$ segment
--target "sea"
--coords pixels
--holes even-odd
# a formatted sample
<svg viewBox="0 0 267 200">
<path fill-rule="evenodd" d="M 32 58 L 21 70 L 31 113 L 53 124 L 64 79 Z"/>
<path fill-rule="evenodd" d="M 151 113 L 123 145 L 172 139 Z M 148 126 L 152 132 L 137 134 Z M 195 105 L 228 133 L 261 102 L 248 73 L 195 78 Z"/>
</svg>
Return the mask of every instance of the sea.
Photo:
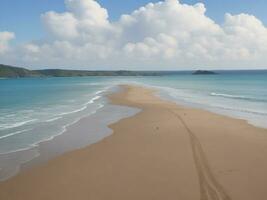
<svg viewBox="0 0 267 200">
<path fill-rule="evenodd" d="M 245 120 L 252 125 L 264 128 L 267 128 L 267 70 L 255 70 L 226 71 L 216 71 L 217 75 L 192 75 L 192 72 L 188 71 L 165 73 L 160 76 L 114 77 L 67 77 L 0 79 L 0 180 L 4 180 L 16 174 L 24 164 L 38 158 L 41 154 L 38 148 L 41 143 L 52 141 L 59 136 L 63 137 L 69 128 L 77 123 L 86 116 L 89 120 L 102 122 L 90 124 L 91 130 L 86 136 L 88 140 L 97 134 L 99 134 L 98 141 L 109 134 L 102 133 L 96 126 L 107 126 L 111 123 L 140 112 L 138 109 L 121 106 L 112 106 L 106 97 L 106 95 L 120 90 L 119 84 L 132 84 L 156 89 L 156 95 L 164 99 L 172 101 L 180 105 L 203 109 L 213 112 L 232 117 Z M 94 133 L 97 129 L 99 133 Z M 80 146 L 75 146 L 75 148 L 80 148 Z M 104 131 L 110 131 L 108 128 Z"/>
</svg>

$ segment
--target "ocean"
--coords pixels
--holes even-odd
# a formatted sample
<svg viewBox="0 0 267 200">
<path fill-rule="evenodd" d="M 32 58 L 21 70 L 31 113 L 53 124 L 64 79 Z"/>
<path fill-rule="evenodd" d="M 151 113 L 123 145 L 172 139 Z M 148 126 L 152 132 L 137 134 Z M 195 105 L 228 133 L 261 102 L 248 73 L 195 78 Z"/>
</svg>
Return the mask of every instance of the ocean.
<svg viewBox="0 0 267 200">
<path fill-rule="evenodd" d="M 191 75 L 191 73 L 182 73 L 171 76 L 157 77 L 152 77 L 142 80 L 142 83 L 154 87 L 160 91 L 159 93 L 162 98 L 166 98 L 180 104 L 203 109 L 233 117 L 246 120 L 249 123 L 256 126 L 267 128 L 267 70 L 249 70 L 247 71 L 244 70 L 240 71 L 217 71 L 218 75 Z"/>
<path fill-rule="evenodd" d="M 13 79 L 0 79 L 0 179 L 5 179 L 19 170 L 20 165 L 35 159 L 40 155 L 38 147 L 41 142 L 47 141 L 51 141 L 59 135 L 64 136 L 65 131 L 84 117 L 93 117 L 105 112 L 99 117 L 93 119 L 104 122 L 100 125 L 96 123 L 89 125 L 92 126 L 106 126 L 110 123 L 135 114 L 139 111 L 119 106 L 112 107 L 105 96 L 109 93 L 119 90 L 118 84 L 134 84 L 158 89 L 157 95 L 161 97 L 175 102 L 181 105 L 204 109 L 221 114 L 246 120 L 253 125 L 267 128 L 267 70 L 256 70 L 254 71 L 217 71 L 218 75 L 192 75 L 191 72 L 176 72 L 171 75 L 139 77 L 82 77 L 60 78 L 35 78 Z M 93 135 L 97 133 L 89 133 L 87 137 L 90 141 L 90 134 Z M 21 156 L 22 152 L 28 152 L 26 156 Z"/>
</svg>

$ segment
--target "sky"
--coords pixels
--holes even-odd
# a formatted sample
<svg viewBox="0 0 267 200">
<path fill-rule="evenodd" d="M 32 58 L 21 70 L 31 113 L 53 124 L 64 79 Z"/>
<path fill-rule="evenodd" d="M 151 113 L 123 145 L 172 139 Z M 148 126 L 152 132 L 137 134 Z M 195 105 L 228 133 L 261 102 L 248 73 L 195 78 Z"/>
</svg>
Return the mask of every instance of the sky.
<svg viewBox="0 0 267 200">
<path fill-rule="evenodd" d="M 160 70 L 175 69 L 191 69 L 201 66 L 205 68 L 226 69 L 252 69 L 259 68 L 266 69 L 267 43 L 267 0 L 259 0 L 165 0 L 160 3 L 156 0 L 126 0 L 122 1 L 112 0 L 22 0 L 0 0 L 0 63 L 27 67 L 32 69 L 47 68 L 94 69 L 156 69 Z"/>
</svg>

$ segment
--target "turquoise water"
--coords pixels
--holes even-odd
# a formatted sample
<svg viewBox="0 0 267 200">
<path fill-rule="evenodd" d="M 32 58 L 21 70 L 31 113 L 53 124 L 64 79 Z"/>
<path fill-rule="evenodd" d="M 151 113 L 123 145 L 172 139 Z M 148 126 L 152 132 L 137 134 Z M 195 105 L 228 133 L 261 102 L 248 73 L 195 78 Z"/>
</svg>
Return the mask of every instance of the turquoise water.
<svg viewBox="0 0 267 200">
<path fill-rule="evenodd" d="M 0 80 L 0 91 L 1 95 L 0 102 L 0 154 L 23 150 L 33 147 L 36 144 L 42 141 L 51 139 L 55 136 L 60 134 L 65 131 L 66 127 L 74 123 L 83 117 L 93 113 L 103 106 L 103 100 L 101 100 L 101 94 L 109 87 L 100 79 L 92 78 L 88 79 L 78 78 L 50 78 L 46 79 L 10 79 Z"/>
<path fill-rule="evenodd" d="M 11 158 L 9 155 L 36 148 L 40 142 L 52 140 L 66 131 L 70 125 L 74 124 L 84 117 L 92 115 L 101 111 L 108 103 L 104 96 L 110 91 L 114 90 L 118 84 L 127 83 L 141 85 L 158 89 L 158 95 L 163 98 L 171 100 L 180 104 L 191 106 L 204 109 L 234 117 L 244 119 L 254 125 L 267 128 L 267 70 L 263 71 L 219 71 L 219 75 L 204 75 L 194 76 L 189 72 L 172 73 L 174 75 L 167 75 L 156 77 L 86 77 L 64 78 L 6 79 L 0 79 L 0 163 L 2 157 Z M 25 160 L 29 160 L 33 158 L 28 156 Z M 19 157 L 15 156 L 11 163 Z M 6 168 L 10 169 L 10 165 Z"/>
<path fill-rule="evenodd" d="M 218 71 L 219 75 L 205 75 L 193 76 L 190 74 L 185 74 L 170 76 L 156 77 L 152 78 L 152 77 L 144 79 L 141 82 L 148 85 L 156 87 L 161 91 L 160 95 L 164 98 L 170 99 L 178 103 L 205 109 L 219 113 L 246 120 L 251 124 L 262 127 L 267 127 L 267 71 L 261 70 L 263 71 Z"/>
</svg>

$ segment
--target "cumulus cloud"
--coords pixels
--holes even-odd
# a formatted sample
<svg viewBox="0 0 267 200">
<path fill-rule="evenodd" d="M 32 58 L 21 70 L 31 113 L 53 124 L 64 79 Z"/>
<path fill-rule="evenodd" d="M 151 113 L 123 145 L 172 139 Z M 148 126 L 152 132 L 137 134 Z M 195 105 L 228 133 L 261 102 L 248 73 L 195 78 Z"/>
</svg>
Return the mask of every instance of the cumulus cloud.
<svg viewBox="0 0 267 200">
<path fill-rule="evenodd" d="M 15 34 L 11 32 L 3 31 L 5 32 L 0 32 L 0 54 L 2 54 L 6 53 L 9 49 L 9 44 L 10 40 L 14 39 L 15 38 Z"/>
<path fill-rule="evenodd" d="M 124 14 L 116 21 L 110 21 L 108 11 L 95 0 L 65 0 L 66 11 L 62 13 L 50 11 L 41 16 L 47 35 L 46 37 L 37 42 L 31 42 L 16 47 L 13 53 L 19 59 L 13 58 L 18 64 L 23 63 L 38 67 L 47 66 L 73 67 L 93 69 L 101 68 L 122 69 L 171 69 L 203 67 L 221 67 L 225 68 L 234 67 L 246 68 L 255 67 L 265 67 L 267 52 L 267 29 L 260 20 L 253 16 L 246 14 L 233 15 L 226 13 L 224 24 L 218 24 L 205 15 L 206 9 L 203 3 L 192 5 L 183 4 L 176 0 L 167 0 L 156 3 L 150 3 L 128 14 Z M 12 37 L 1 39 L 0 33 L 0 53 L 8 50 L 8 42 Z"/>
</svg>

